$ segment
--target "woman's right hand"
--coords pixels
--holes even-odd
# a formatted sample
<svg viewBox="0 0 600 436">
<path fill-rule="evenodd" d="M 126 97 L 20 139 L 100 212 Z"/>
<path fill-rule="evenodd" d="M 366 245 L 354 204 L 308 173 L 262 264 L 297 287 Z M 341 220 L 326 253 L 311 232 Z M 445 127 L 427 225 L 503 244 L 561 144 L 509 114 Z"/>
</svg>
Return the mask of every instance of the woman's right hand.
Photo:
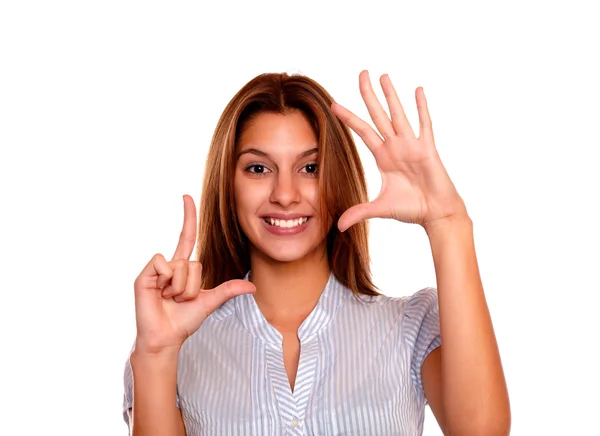
<svg viewBox="0 0 600 436">
<path fill-rule="evenodd" d="M 155 353 L 170 349 L 179 349 L 185 340 L 196 331 L 210 314 L 226 301 L 235 296 L 255 292 L 255 287 L 251 282 L 243 280 L 231 280 L 209 290 L 200 289 L 202 268 L 199 262 L 189 260 L 196 241 L 196 209 L 193 199 L 184 195 L 184 219 L 183 228 L 173 259 L 168 262 L 160 253 L 154 256 L 136 279 L 134 285 L 137 335 L 136 340 L 136 351 Z"/>
</svg>

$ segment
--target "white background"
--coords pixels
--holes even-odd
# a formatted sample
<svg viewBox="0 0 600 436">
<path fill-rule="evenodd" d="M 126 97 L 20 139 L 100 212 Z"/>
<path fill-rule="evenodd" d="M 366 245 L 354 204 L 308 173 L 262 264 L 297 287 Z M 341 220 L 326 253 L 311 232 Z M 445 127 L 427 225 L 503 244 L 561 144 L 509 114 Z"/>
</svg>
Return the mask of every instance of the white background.
<svg viewBox="0 0 600 436">
<path fill-rule="evenodd" d="M 227 102 L 242 85 L 262 71 L 302 72 L 321 82 L 339 102 L 367 118 L 358 90 L 358 72 L 368 69 L 379 93 L 377 77 L 389 72 L 414 126 L 419 127 L 413 91 L 422 85 L 428 98 L 438 150 L 473 219 L 479 264 L 510 390 L 514 435 L 598 435 L 598 308 L 598 198 L 599 48 L 600 34 L 592 2 L 501 2 L 494 5 L 471 2 L 265 2 L 219 2 L 203 7 L 199 2 L 67 1 L 3 1 L 0 7 L 1 282 L 0 435 L 126 435 L 121 415 L 123 367 L 134 337 L 133 279 L 154 253 L 173 254 L 182 221 L 182 193 L 199 200 L 204 161 L 214 125 Z M 436 283 L 429 244 L 421 227 L 390 221 L 372 220 L 371 244 L 375 281 L 388 295 L 406 295 Z M 358 139 L 372 199 L 379 193 L 380 177 L 368 148 Z M 428 409 L 425 435 L 442 434 Z"/>
</svg>

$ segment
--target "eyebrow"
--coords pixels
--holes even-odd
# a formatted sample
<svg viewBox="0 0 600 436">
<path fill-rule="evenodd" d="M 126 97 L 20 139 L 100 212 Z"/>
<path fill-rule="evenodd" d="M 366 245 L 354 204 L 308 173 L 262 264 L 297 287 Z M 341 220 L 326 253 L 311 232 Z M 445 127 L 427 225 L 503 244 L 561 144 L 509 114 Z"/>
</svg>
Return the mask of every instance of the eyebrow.
<svg viewBox="0 0 600 436">
<path fill-rule="evenodd" d="M 236 160 L 238 160 L 242 155 L 247 154 L 251 154 L 273 160 L 269 155 L 269 154 L 261 150 L 254 148 L 248 148 L 241 151 L 237 154 Z M 309 156 L 313 154 L 318 153 L 318 148 L 312 148 L 298 154 L 296 159 L 300 159 Z"/>
</svg>

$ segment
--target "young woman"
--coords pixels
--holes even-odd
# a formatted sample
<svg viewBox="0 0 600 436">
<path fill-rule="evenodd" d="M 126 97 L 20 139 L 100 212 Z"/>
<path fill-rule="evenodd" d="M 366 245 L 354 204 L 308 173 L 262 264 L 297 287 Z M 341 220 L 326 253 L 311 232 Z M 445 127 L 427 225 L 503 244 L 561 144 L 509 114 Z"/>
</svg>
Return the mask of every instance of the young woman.
<svg viewBox="0 0 600 436">
<path fill-rule="evenodd" d="M 316 82 L 302 75 L 266 74 L 254 78 L 233 97 L 218 122 L 208 155 L 197 229 L 195 204 L 190 196 L 184 196 L 184 223 L 177 249 L 170 262 L 157 253 L 134 281 L 137 336 L 125 369 L 124 418 L 135 435 L 421 435 L 427 403 L 445 434 L 490 436 L 510 433 L 510 407 L 501 361 L 478 269 L 473 239 L 473 224 L 438 155 L 423 89 L 415 90 L 421 131 L 416 138 L 387 74 L 380 79 L 391 117 L 380 105 L 366 71 L 359 76 L 360 90 L 378 132 L 339 104 Z M 392 298 L 380 294 L 371 281 L 366 220 L 375 216 L 423 226 L 431 244 L 438 288 L 425 288 L 408 297 Z M 369 203 L 363 169 L 349 128 L 357 133 L 373 153 L 383 178 L 381 194 Z M 189 260 L 197 242 L 197 262 Z"/>
</svg>

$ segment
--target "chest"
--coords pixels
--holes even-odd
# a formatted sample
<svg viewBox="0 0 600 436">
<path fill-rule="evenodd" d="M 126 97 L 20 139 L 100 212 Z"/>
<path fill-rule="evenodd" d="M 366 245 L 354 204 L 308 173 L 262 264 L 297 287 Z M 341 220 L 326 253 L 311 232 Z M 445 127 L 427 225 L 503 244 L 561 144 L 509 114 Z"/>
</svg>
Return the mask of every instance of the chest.
<svg viewBox="0 0 600 436">
<path fill-rule="evenodd" d="M 282 332 L 283 342 L 278 346 L 255 338 L 226 335 L 217 330 L 188 348 L 180 356 L 178 371 L 178 387 L 184 420 L 189 436 L 204 434 L 327 435 L 350 434 L 417 434 L 424 403 L 417 394 L 411 381 L 410 360 L 405 360 L 395 345 L 393 335 L 378 335 L 356 332 L 352 335 L 322 335 L 302 344 L 294 332 Z"/>
</svg>

